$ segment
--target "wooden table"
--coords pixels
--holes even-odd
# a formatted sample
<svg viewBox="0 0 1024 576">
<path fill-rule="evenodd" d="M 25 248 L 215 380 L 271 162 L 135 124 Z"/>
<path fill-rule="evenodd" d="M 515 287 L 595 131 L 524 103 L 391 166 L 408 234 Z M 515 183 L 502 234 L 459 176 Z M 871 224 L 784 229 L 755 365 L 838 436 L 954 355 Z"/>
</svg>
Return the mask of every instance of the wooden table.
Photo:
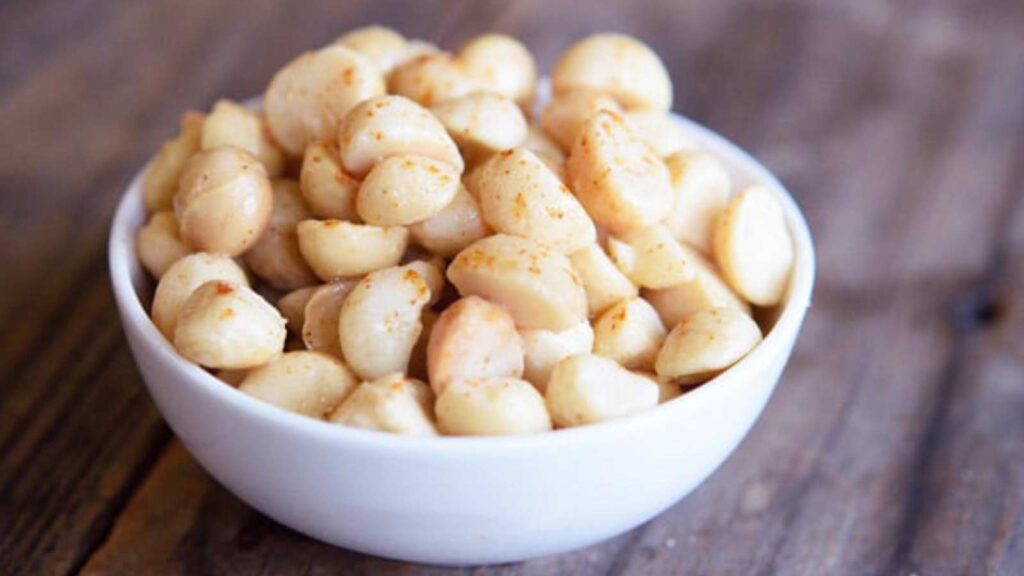
<svg viewBox="0 0 1024 576">
<path fill-rule="evenodd" d="M 7 574 L 659 574 L 1024 574 L 1024 4 L 1017 0 L 922 0 L 908 3 L 783 0 L 743 3 L 712 0 L 608 2 L 283 2 L 8 0 L 0 4 L 0 345 L 0 573 Z M 815 300 L 796 353 L 766 413 L 733 458 L 684 502 L 637 530 L 590 549 L 518 565 L 452 570 L 403 565 L 329 547 L 285 529 L 243 505 L 203 472 L 169 433 L 144 391 L 119 327 L 108 284 L 104 245 L 112 209 L 131 175 L 173 129 L 183 109 L 259 93 L 274 71 L 299 51 L 325 43 L 344 29 L 378 21 L 450 47 L 480 31 L 499 30 L 524 38 L 546 68 L 571 39 L 596 30 L 621 30 L 643 37 L 667 59 L 676 85 L 676 108 L 752 150 L 786 181 L 806 211 L 817 241 L 819 274 Z"/>
</svg>

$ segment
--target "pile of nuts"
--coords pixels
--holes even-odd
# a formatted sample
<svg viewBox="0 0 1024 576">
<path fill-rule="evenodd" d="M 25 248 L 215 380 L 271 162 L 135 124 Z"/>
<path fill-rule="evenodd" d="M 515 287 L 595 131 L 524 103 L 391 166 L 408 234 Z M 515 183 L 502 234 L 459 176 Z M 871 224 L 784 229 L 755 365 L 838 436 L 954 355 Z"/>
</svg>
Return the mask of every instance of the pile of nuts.
<svg viewBox="0 0 1024 576">
<path fill-rule="evenodd" d="M 453 54 L 379 26 L 352 31 L 325 48 L 301 55 L 275 74 L 263 96 L 261 113 L 222 99 L 207 113 L 187 112 L 178 136 L 166 143 L 144 173 L 143 196 L 151 219 L 137 234 L 137 252 L 144 267 L 158 280 L 151 311 L 153 322 L 181 355 L 255 398 L 294 412 L 346 426 L 403 434 L 486 435 L 530 433 L 614 419 L 652 408 L 713 377 L 743 358 L 763 337 L 750 307 L 777 307 L 786 292 L 795 256 L 784 215 L 775 195 L 759 185 L 733 191 L 729 173 L 716 157 L 697 148 L 670 117 L 672 82 L 659 56 L 635 38 L 612 34 L 591 35 L 567 48 L 550 73 L 553 96 L 533 115 L 537 74 L 532 54 L 517 40 L 494 33 L 477 37 Z"/>
</svg>

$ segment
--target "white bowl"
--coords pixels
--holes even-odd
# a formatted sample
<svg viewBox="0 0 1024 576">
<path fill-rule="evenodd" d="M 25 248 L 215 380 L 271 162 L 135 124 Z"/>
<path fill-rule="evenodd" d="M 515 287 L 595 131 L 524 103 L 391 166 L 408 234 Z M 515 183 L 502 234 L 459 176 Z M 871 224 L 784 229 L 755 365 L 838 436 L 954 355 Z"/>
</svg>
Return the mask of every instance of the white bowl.
<svg viewBox="0 0 1024 576">
<path fill-rule="evenodd" d="M 810 301 L 814 274 L 813 246 L 805 221 L 790 195 L 764 167 L 739 148 L 709 130 L 683 118 L 675 118 L 698 144 L 724 160 L 737 185 L 759 182 L 769 187 L 782 202 L 797 251 L 791 287 L 773 328 L 759 346 L 735 366 L 699 388 L 653 410 L 620 420 L 537 435 L 485 438 L 416 438 L 345 428 L 286 412 L 248 397 L 180 357 L 153 325 L 139 297 L 151 286 L 137 260 L 133 237 L 145 218 L 138 176 L 123 197 L 113 222 L 109 250 L 113 289 L 127 338 L 151 396 L 172 429 L 207 471 L 238 497 L 270 517 L 309 536 L 353 550 L 401 560 L 452 565 L 518 561 L 586 546 L 632 529 L 679 501 L 714 471 L 743 439 L 765 406 L 788 359 Z"/>
</svg>

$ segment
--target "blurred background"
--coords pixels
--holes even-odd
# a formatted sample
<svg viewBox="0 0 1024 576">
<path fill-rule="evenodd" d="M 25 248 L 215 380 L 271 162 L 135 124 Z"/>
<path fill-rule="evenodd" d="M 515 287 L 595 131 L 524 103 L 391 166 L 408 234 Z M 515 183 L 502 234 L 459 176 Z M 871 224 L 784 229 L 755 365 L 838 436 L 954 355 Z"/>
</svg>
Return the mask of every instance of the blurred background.
<svg viewBox="0 0 1024 576">
<path fill-rule="evenodd" d="M 0 3 L 0 360 L 0 574 L 274 573 L 465 574 L 1024 574 L 1024 146 L 1024 4 L 1018 0 L 817 1 L 813 0 L 570 2 L 512 1 L 220 1 L 6 0 Z M 253 512 L 207 477 L 171 437 L 145 393 L 121 334 L 107 279 L 105 241 L 114 206 L 133 174 L 175 130 L 182 111 L 260 94 L 275 71 L 300 52 L 323 45 L 350 28 L 377 22 L 451 49 L 477 34 L 497 30 L 520 38 L 545 71 L 573 40 L 598 30 L 635 34 L 661 54 L 675 81 L 675 111 L 717 130 L 750 151 L 777 173 L 805 210 L 817 243 L 819 272 L 815 300 L 793 360 L 761 421 L 735 455 L 694 494 L 654 521 L 606 544 L 565 556 L 483 570 L 431 570 L 359 556 L 306 539 Z"/>
</svg>

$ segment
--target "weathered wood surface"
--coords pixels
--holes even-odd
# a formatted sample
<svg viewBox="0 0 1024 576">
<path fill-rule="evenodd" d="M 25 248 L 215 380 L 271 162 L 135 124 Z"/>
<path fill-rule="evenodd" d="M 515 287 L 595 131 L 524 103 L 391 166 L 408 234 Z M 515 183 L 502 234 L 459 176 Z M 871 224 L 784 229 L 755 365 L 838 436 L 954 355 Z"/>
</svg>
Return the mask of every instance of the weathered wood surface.
<svg viewBox="0 0 1024 576">
<path fill-rule="evenodd" d="M 9 0 L 0 6 L 0 269 L 0 574 L 229 574 L 242 573 L 294 574 L 1023 574 L 1024 563 L 1024 4 L 1014 1 L 818 2 L 813 0 L 585 2 L 243 2 L 146 2 Z M 113 206 L 132 173 L 172 130 L 182 109 L 258 93 L 274 70 L 300 50 L 322 44 L 343 29 L 377 21 L 449 46 L 481 31 L 501 30 L 524 38 L 546 67 L 571 38 L 596 30 L 621 30 L 642 36 L 667 58 L 677 87 L 676 109 L 724 133 L 754 152 L 779 174 L 805 208 L 818 244 L 819 280 L 815 302 L 794 358 L 763 418 L 728 463 L 684 502 L 634 532 L 587 550 L 519 565 L 457 570 L 418 567 L 375 559 L 314 542 L 275 524 L 243 505 L 201 471 L 169 434 L 142 389 L 116 320 L 106 276 L 104 241 Z"/>
</svg>

